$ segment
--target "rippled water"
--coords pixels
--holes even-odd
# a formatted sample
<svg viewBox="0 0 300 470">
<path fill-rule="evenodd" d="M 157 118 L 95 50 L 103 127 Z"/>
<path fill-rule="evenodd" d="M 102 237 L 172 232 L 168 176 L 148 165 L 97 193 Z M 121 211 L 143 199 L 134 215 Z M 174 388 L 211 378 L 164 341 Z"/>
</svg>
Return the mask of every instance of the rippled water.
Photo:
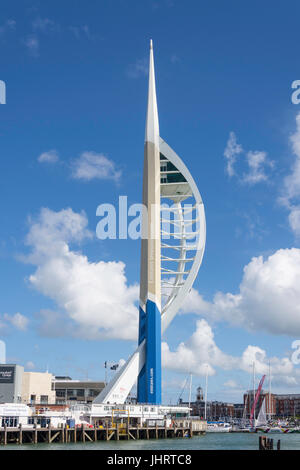
<svg viewBox="0 0 300 470">
<path fill-rule="evenodd" d="M 8 445 L 5 447 L 1 447 L 1 450 L 74 450 L 109 450 L 113 451 L 122 450 L 151 450 L 155 451 L 164 450 L 258 450 L 259 434 L 243 433 L 208 433 L 203 436 L 196 436 L 191 439 L 187 438 L 169 439 L 129 441 L 110 441 L 108 442 L 102 441 L 94 443 L 78 443 L 62 444 L 58 443 L 50 444 L 40 444 L 34 445 L 30 444 L 22 445 Z M 300 450 L 300 434 L 274 434 L 266 436 L 274 440 L 274 449 L 276 449 L 276 443 L 280 438 L 282 450 Z"/>
</svg>

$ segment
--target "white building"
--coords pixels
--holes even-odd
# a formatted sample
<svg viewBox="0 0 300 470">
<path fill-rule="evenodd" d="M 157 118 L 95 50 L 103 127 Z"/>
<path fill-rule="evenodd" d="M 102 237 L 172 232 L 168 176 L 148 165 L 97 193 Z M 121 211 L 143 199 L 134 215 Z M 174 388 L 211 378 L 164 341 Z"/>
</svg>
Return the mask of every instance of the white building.
<svg viewBox="0 0 300 470">
<path fill-rule="evenodd" d="M 48 404 L 55 404 L 55 392 L 53 388 L 53 375 L 47 372 L 43 373 L 37 372 L 23 372 L 22 391 L 22 403 L 47 405 Z"/>
</svg>

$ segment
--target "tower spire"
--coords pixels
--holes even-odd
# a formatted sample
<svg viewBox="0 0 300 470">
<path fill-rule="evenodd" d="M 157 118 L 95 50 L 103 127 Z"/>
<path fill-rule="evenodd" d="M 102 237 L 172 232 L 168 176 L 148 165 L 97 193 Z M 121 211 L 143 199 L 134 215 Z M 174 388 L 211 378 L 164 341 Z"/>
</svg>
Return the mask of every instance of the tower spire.
<svg viewBox="0 0 300 470">
<path fill-rule="evenodd" d="M 158 114 L 156 93 L 155 76 L 154 64 L 153 47 L 153 42 L 151 38 L 150 43 L 150 49 L 149 72 L 148 100 L 146 123 L 145 142 L 151 142 L 159 146 L 159 125 Z"/>
</svg>

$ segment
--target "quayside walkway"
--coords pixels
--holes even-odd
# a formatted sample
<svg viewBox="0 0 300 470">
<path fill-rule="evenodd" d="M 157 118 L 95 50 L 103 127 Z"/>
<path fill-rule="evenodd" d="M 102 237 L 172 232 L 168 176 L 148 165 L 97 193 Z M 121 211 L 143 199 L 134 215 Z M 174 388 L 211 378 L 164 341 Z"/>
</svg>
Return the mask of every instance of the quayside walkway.
<svg viewBox="0 0 300 470">
<path fill-rule="evenodd" d="M 117 440 L 115 441 L 124 440 L 157 439 L 193 437 L 193 435 L 205 434 L 205 426 L 200 422 L 191 422 L 181 426 L 175 425 L 171 427 L 163 426 L 141 426 L 133 427 L 127 424 L 121 423 L 117 423 L 112 427 L 108 423 L 104 426 L 89 426 L 83 425 L 72 428 L 66 427 L 55 428 L 50 426 L 46 428 L 36 427 L 28 428 L 21 425 L 17 428 L 10 428 L 8 427 L 0 428 L 0 445 L 17 444 L 59 443 L 91 442 Z"/>
</svg>

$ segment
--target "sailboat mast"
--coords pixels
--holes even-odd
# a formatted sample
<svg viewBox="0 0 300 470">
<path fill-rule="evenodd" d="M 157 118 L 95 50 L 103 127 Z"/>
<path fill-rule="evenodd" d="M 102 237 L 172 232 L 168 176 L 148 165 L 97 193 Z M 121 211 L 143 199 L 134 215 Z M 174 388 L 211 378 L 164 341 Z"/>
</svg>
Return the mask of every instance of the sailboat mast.
<svg viewBox="0 0 300 470">
<path fill-rule="evenodd" d="M 253 362 L 253 405 L 255 401 L 255 362 Z M 253 423 L 255 423 L 255 406 L 254 406 Z"/>
<path fill-rule="evenodd" d="M 271 419 L 271 410 L 272 412 L 271 405 L 271 373 L 270 360 L 269 362 L 269 391 L 268 395 L 269 393 L 268 408 L 268 418 Z"/>
<path fill-rule="evenodd" d="M 206 371 L 206 375 L 205 392 L 205 404 L 204 417 L 206 421 L 207 418 L 207 394 L 208 378 L 208 366 L 207 364 Z"/>
<path fill-rule="evenodd" d="M 191 398 L 192 382 L 192 375 L 190 372 L 190 379 L 189 394 L 189 405 L 188 403 L 189 409 L 189 418 L 190 416 L 190 410 Z"/>
</svg>

